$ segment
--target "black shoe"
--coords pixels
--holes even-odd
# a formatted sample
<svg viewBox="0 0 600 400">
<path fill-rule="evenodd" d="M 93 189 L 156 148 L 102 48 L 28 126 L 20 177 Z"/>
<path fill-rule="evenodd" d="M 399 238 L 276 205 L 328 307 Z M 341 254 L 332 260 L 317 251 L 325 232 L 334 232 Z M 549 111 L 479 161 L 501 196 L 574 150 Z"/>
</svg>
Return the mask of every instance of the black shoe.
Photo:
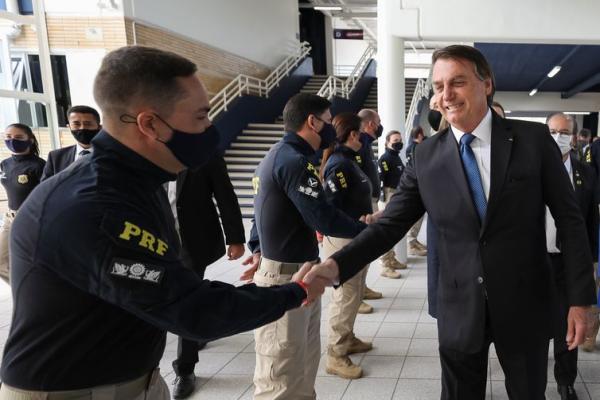
<svg viewBox="0 0 600 400">
<path fill-rule="evenodd" d="M 195 376 L 193 373 L 186 375 L 177 375 L 173 383 L 173 399 L 184 399 L 191 395 L 195 388 Z"/>
<path fill-rule="evenodd" d="M 561 397 L 561 400 L 578 400 L 578 397 L 574 388 L 573 385 L 557 385 L 557 390 Z"/>
</svg>

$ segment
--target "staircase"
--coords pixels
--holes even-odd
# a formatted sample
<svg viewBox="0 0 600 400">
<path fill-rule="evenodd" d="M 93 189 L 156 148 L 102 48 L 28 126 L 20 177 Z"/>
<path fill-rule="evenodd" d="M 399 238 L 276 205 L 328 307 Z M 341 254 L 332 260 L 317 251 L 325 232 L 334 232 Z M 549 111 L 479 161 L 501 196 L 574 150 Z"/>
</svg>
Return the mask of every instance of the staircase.
<svg viewBox="0 0 600 400">
<path fill-rule="evenodd" d="M 226 162 L 229 175 L 239 202 L 243 218 L 254 218 L 252 178 L 258 165 L 271 147 L 283 137 L 284 131 L 282 116 L 279 116 L 275 123 L 250 123 L 235 140 L 225 152 L 224 158 Z M 302 93 L 317 93 L 327 76 L 312 76 L 300 91 Z M 362 108 L 371 108 L 377 110 L 377 82 L 375 81 Z M 406 79 L 407 112 L 416 83 L 417 79 Z M 373 147 L 376 158 L 378 153 L 376 141 Z"/>
</svg>

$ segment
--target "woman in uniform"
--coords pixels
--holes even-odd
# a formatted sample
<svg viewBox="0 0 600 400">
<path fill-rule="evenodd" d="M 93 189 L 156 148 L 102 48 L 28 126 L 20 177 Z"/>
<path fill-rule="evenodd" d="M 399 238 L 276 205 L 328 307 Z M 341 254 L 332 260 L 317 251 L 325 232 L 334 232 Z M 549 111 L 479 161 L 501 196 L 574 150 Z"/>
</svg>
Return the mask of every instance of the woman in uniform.
<svg viewBox="0 0 600 400">
<path fill-rule="evenodd" d="M 39 155 L 39 147 L 38 142 L 30 127 L 19 123 L 10 124 L 5 130 L 4 135 L 5 144 L 11 153 L 11 157 L 5 159 L 0 162 L 0 181 L 6 192 L 8 200 L 8 211 L 4 214 L 2 226 L 0 230 L 0 277 L 9 284 L 9 244 L 10 228 L 17 211 L 29 194 L 39 183 L 46 162 Z"/>
<path fill-rule="evenodd" d="M 336 138 L 337 146 L 325 164 L 323 185 L 329 200 L 348 215 L 357 219 L 372 212 L 371 197 L 372 190 L 370 181 L 361 169 L 357 161 L 358 151 L 361 147 L 360 136 L 361 119 L 353 113 L 342 113 L 333 118 L 333 125 L 336 130 Z M 365 288 L 367 267 L 363 271 L 333 291 L 329 309 L 328 348 L 327 373 L 334 374 L 347 379 L 356 379 L 362 377 L 362 370 L 360 366 L 353 364 L 349 354 L 365 352 L 372 348 L 372 344 L 356 338 L 353 332 L 354 324 Z M 324 236 L 323 241 L 323 248 L 325 259 L 350 242 L 351 239 Z"/>
</svg>

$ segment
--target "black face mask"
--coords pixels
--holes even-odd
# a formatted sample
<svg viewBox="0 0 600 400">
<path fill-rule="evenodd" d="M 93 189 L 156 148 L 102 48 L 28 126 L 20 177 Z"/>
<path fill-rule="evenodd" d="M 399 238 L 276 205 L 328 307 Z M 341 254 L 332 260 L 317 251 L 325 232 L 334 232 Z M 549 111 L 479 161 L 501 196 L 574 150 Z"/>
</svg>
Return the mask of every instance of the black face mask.
<svg viewBox="0 0 600 400">
<path fill-rule="evenodd" d="M 430 125 L 433 129 L 434 131 L 438 131 L 439 130 L 440 122 L 441 124 L 442 115 L 439 111 L 433 110 L 429 110 L 427 118 Z"/>
<path fill-rule="evenodd" d="M 382 137 L 381 136 L 382 134 L 384 129 L 382 125 L 380 124 L 375 132 L 375 134 L 376 138 Z"/>
<path fill-rule="evenodd" d="M 391 144 L 392 149 L 399 152 L 403 147 L 403 142 L 398 142 Z"/>
<path fill-rule="evenodd" d="M 329 148 L 331 144 L 332 144 L 336 141 L 337 135 L 336 131 L 332 124 L 327 122 L 316 116 L 314 117 L 323 123 L 323 127 L 318 133 L 321 138 L 321 142 L 319 148 L 322 150 Z"/>
<path fill-rule="evenodd" d="M 76 141 L 80 143 L 86 145 L 90 145 L 91 141 L 100 130 L 101 129 L 79 129 L 75 130 L 71 130 L 71 132 Z"/>
</svg>

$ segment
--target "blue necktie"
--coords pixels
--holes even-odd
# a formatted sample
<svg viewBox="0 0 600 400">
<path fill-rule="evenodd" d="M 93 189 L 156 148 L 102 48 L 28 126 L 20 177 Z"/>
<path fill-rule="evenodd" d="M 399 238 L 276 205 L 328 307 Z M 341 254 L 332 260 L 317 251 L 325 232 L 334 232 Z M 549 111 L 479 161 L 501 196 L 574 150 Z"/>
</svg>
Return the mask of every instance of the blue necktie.
<svg viewBox="0 0 600 400">
<path fill-rule="evenodd" d="M 465 133 L 460 140 L 460 153 L 473 201 L 480 219 L 480 222 L 483 223 L 486 214 L 487 202 L 483 188 L 480 174 L 472 148 L 470 146 L 471 142 L 475 139 L 475 136 L 469 133 Z"/>
</svg>

